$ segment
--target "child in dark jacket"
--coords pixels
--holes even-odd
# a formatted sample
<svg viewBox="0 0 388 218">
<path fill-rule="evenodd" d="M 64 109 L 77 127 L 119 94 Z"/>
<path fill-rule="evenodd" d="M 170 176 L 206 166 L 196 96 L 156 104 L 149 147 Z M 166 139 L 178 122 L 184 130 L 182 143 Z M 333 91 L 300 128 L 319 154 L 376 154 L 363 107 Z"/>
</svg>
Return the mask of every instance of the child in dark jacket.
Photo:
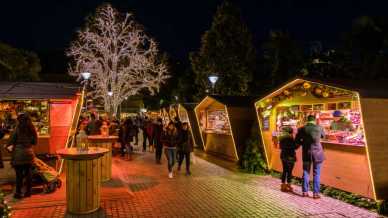
<svg viewBox="0 0 388 218">
<path fill-rule="evenodd" d="M 295 150 L 297 149 L 297 146 L 293 137 L 293 129 L 290 127 L 284 127 L 281 134 L 279 138 L 279 142 L 281 151 L 281 155 L 280 156 L 282 161 L 283 171 L 281 178 L 281 191 L 285 192 L 288 191 L 292 191 L 292 188 L 290 184 L 292 179 L 292 171 L 294 167 L 294 165 L 296 161 L 296 154 Z"/>
</svg>

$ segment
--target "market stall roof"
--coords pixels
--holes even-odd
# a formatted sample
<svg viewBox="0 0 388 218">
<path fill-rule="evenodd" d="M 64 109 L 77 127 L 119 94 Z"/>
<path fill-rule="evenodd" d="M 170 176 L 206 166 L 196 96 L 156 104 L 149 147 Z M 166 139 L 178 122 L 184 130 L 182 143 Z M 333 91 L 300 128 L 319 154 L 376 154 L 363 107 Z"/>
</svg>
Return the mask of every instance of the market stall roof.
<svg viewBox="0 0 388 218">
<path fill-rule="evenodd" d="M 291 86 L 294 84 L 305 81 L 308 81 L 330 86 L 337 88 L 345 89 L 350 91 L 354 91 L 359 93 L 361 97 L 368 98 L 388 98 L 388 80 L 355 80 L 333 79 L 317 79 L 305 77 L 295 78 L 285 83 L 276 89 L 276 91 L 269 94 L 269 96 L 275 94 L 279 91 L 283 90 L 283 89 Z M 263 96 L 258 99 L 256 99 L 257 101 L 263 99 Z M 268 95 L 265 97 L 264 98 L 268 97 Z"/>
<path fill-rule="evenodd" d="M 71 98 L 75 96 L 76 94 L 80 92 L 81 88 L 79 84 L 63 83 L 56 83 L 34 82 L 0 82 L 0 100 L 13 99 L 56 99 Z"/>
<path fill-rule="evenodd" d="M 213 95 L 208 96 L 223 104 L 227 106 L 234 107 L 242 107 L 251 106 L 257 97 L 247 96 L 227 96 Z"/>
<path fill-rule="evenodd" d="M 197 106 L 195 105 L 198 105 L 198 103 L 181 103 L 182 106 L 187 109 L 193 109 Z"/>
<path fill-rule="evenodd" d="M 372 98 L 388 98 L 388 80 L 360 80 L 346 79 L 348 80 L 340 79 L 328 79 L 320 80 L 309 78 L 300 78 L 300 79 L 318 83 L 331 86 L 358 92 L 359 93 L 361 97 Z"/>
</svg>

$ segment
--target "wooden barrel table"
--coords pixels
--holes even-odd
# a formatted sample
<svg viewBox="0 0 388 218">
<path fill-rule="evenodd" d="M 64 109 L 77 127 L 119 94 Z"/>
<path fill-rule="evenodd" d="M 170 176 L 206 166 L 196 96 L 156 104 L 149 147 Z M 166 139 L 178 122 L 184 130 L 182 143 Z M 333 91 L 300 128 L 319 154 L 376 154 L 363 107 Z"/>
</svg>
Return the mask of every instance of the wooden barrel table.
<svg viewBox="0 0 388 218">
<path fill-rule="evenodd" d="M 67 211 L 72 214 L 88 214 L 97 211 L 100 207 L 101 170 L 101 159 L 104 154 L 108 152 L 108 149 L 93 147 L 89 147 L 89 150 L 80 150 L 79 148 L 61 149 L 56 152 L 66 161 L 66 191 Z"/>
<path fill-rule="evenodd" d="M 88 142 L 89 146 L 104 148 L 110 150 L 102 157 L 101 162 L 101 178 L 103 182 L 110 180 L 112 176 L 112 144 L 116 142 L 117 142 L 118 138 L 117 136 L 110 136 L 94 135 L 90 135 L 92 136 L 88 136 Z"/>
</svg>

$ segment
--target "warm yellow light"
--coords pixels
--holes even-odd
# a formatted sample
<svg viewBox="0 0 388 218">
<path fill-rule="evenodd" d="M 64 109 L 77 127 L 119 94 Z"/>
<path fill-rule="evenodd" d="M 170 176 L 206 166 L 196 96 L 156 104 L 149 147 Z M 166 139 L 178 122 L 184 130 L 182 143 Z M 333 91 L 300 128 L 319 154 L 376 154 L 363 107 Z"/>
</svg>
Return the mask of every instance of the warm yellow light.
<svg viewBox="0 0 388 218">
<path fill-rule="evenodd" d="M 80 114 L 81 114 L 84 101 L 85 91 L 85 86 L 84 86 L 78 101 L 76 105 L 75 111 L 73 113 L 72 120 L 69 130 L 68 128 L 68 132 L 65 146 L 67 146 L 70 140 L 70 138 L 74 137 L 75 133 L 75 130 L 74 132 L 72 131 L 74 123 L 75 121 L 75 128 L 77 128 L 77 125 L 79 121 Z M 62 158 L 60 165 L 59 173 L 60 175 L 63 169 L 63 165 L 64 161 Z M 77 110 L 77 104 L 80 104 L 80 109 L 77 117 L 76 118 Z M 73 139 L 72 143 L 72 145 L 74 141 Z M 71 145 L 70 146 L 71 148 Z"/>
<path fill-rule="evenodd" d="M 204 150 L 206 151 L 206 145 L 202 134 L 203 134 L 200 123 L 199 118 L 197 111 L 197 109 L 199 109 L 202 103 L 206 101 L 206 100 L 211 97 L 207 96 L 194 108 L 194 110 L 196 118 L 200 133 L 201 140 L 203 145 Z"/>
<path fill-rule="evenodd" d="M 260 133 L 260 137 L 262 142 L 263 148 L 264 146 L 264 151 L 267 164 L 269 170 L 270 168 L 271 170 L 271 167 L 268 156 L 266 146 L 263 135 L 262 127 L 262 123 L 261 122 L 259 113 L 256 107 L 255 108 L 256 114 L 259 126 Z"/>
</svg>

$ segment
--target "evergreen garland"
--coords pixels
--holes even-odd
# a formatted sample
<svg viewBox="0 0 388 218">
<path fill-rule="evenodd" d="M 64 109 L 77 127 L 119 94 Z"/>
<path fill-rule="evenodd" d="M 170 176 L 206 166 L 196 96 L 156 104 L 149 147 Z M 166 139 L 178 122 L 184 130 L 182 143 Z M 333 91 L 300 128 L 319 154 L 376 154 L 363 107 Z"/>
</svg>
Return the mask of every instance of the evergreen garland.
<svg viewBox="0 0 388 218">
<path fill-rule="evenodd" d="M 8 205 L 7 203 L 9 203 L 5 200 L 5 196 L 4 192 L 0 189 L 0 217 L 3 218 L 7 218 L 11 217 L 11 206 Z"/>
</svg>

